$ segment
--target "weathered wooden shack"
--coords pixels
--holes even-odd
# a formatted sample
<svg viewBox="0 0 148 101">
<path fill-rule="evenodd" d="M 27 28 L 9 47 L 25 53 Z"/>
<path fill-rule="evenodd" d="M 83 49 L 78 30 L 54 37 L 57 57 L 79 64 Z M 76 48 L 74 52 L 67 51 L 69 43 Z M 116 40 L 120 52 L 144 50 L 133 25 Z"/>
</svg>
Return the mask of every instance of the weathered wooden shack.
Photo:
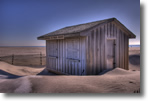
<svg viewBox="0 0 148 101">
<path fill-rule="evenodd" d="M 122 68 L 128 70 L 129 68 L 129 64 L 128 66 L 129 60 L 128 48 L 129 42 L 129 38 L 133 38 L 137 37 L 115 18 L 112 18 L 108 19 L 77 25 L 66 27 L 47 34 L 42 36 L 38 37 L 39 40 L 46 40 L 46 51 L 47 55 L 46 62 L 46 68 L 50 71 L 62 74 L 77 75 L 94 75 L 98 74 L 103 71 L 108 69 L 112 69 L 117 67 Z"/>
</svg>

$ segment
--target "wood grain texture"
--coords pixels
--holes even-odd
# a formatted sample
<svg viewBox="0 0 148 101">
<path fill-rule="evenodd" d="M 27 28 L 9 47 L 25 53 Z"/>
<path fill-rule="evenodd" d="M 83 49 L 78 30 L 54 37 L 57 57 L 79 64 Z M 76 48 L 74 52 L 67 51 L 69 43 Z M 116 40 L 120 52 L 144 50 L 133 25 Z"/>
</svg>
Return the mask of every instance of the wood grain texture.
<svg viewBox="0 0 148 101">
<path fill-rule="evenodd" d="M 119 26 L 112 22 L 108 22 L 108 23 L 96 26 L 84 32 L 77 34 L 72 37 L 68 36 L 63 39 L 53 40 L 47 40 L 46 43 L 47 59 L 46 57 L 47 64 L 47 68 L 53 69 L 59 72 L 72 75 L 95 75 L 107 69 L 108 69 L 107 64 L 107 51 L 108 47 L 107 44 L 107 40 L 114 40 L 114 45 L 115 51 L 114 49 L 115 55 L 114 53 L 115 60 L 114 58 L 115 67 L 119 67 L 124 69 L 128 69 L 128 43 L 129 39 L 125 32 L 122 31 Z M 79 36 L 79 35 L 83 35 L 84 36 Z"/>
<path fill-rule="evenodd" d="M 116 38 L 117 36 L 116 45 L 116 66 L 119 67 L 120 67 L 120 35 L 118 27 L 116 30 L 117 30 L 117 33 Z"/>
</svg>

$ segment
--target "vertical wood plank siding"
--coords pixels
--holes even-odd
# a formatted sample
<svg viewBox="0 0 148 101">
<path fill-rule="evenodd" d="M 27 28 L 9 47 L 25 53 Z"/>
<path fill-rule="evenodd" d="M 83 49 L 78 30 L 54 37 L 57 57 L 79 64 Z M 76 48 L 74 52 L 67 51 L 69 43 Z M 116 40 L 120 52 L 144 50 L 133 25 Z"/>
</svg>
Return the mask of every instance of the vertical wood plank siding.
<svg viewBox="0 0 148 101">
<path fill-rule="evenodd" d="M 107 69 L 106 64 L 106 57 L 107 59 L 106 50 L 106 41 L 107 39 L 111 39 L 115 40 L 115 67 L 119 67 L 124 69 L 128 69 L 128 38 L 122 30 L 120 30 L 120 28 L 113 23 L 108 23 L 104 25 L 103 26 L 97 27 L 89 31 L 87 48 L 86 48 L 88 52 L 87 63 L 87 70 L 89 73 L 87 74 L 98 74 L 104 70 Z"/>
<path fill-rule="evenodd" d="M 102 32 L 103 32 L 101 27 L 100 29 L 100 72 L 102 72 L 103 64 L 103 53 L 102 55 L 103 52 L 101 51 L 105 51 L 103 49 L 103 38 L 102 40 L 103 36 L 102 38 L 103 34 Z"/>
<path fill-rule="evenodd" d="M 91 33 L 91 54 L 92 52 L 91 56 L 90 60 L 91 59 L 92 70 L 91 68 L 91 74 L 95 73 L 94 72 L 94 67 L 95 69 L 94 64 L 94 57 L 95 59 L 94 54 L 94 29 Z"/>
<path fill-rule="evenodd" d="M 87 37 L 80 37 L 82 38 L 77 38 L 73 39 L 73 42 L 75 43 L 70 43 L 70 41 L 72 39 L 58 40 L 54 40 L 46 41 L 46 46 L 47 56 L 46 60 L 47 58 L 47 69 L 49 69 L 57 71 L 64 74 L 77 75 L 85 75 L 87 73 L 86 70 L 86 60 L 85 62 L 86 57 L 85 54 L 86 56 L 85 48 L 86 40 L 85 42 L 86 38 Z M 78 48 L 74 50 L 71 51 L 74 52 L 70 54 L 68 51 L 68 47 L 69 48 L 67 44 L 69 43 L 73 46 L 71 47 Z M 73 58 L 69 58 L 72 57 L 73 57 Z M 70 57 L 68 57 L 69 55 Z M 74 58 L 75 57 L 75 60 Z"/>
<path fill-rule="evenodd" d="M 105 23 L 104 28 L 105 34 L 104 32 L 105 36 L 105 52 L 104 50 L 105 54 L 105 60 L 104 58 L 105 62 L 105 69 L 107 69 L 107 60 L 106 62 L 107 58 L 107 53 L 106 55 L 107 51 L 107 39 L 106 41 L 107 37 L 107 33 L 108 31 L 107 27 L 107 23 L 106 25 Z"/>
<path fill-rule="evenodd" d="M 95 45 L 96 49 L 96 69 L 95 74 L 97 74 L 99 70 L 99 55 L 98 57 L 99 51 L 99 47 L 98 46 L 99 42 L 99 38 L 98 35 L 99 37 L 98 29 L 97 27 L 96 31 L 96 35 L 95 39 L 96 43 Z"/>
<path fill-rule="evenodd" d="M 126 44 L 127 46 L 127 40 L 126 42 L 127 38 L 125 34 L 124 45 L 124 49 L 125 47 L 124 51 L 125 49 L 124 54 L 125 56 L 124 61 L 125 65 L 125 69 L 127 69 L 127 57 L 126 52 L 127 54 L 127 49 Z"/>
<path fill-rule="evenodd" d="M 120 67 L 120 33 L 118 32 L 120 32 L 118 28 L 115 30 L 117 30 L 116 41 L 117 41 L 116 46 L 116 58 L 117 58 L 116 62 L 116 66 L 119 67 Z"/>
<path fill-rule="evenodd" d="M 119 44 L 120 49 L 119 50 L 119 54 L 120 56 L 119 55 L 120 61 L 120 66 L 118 67 L 122 68 L 123 63 L 122 65 L 122 33 L 120 29 L 119 35 L 120 41 L 119 39 L 120 46 Z"/>
<path fill-rule="evenodd" d="M 99 29 L 98 33 L 99 31 L 98 36 L 98 65 L 99 63 L 98 67 L 98 71 L 99 69 L 98 73 L 101 72 L 101 30 L 102 29 L 98 28 Z"/>
<path fill-rule="evenodd" d="M 96 30 L 94 30 L 94 56 L 93 54 L 94 58 L 93 56 L 94 60 L 94 67 L 93 74 L 96 74 L 96 48 L 97 50 L 96 45 Z"/>
<path fill-rule="evenodd" d="M 129 70 L 129 46 L 128 48 L 129 42 L 129 38 L 127 36 L 127 70 Z"/>
<path fill-rule="evenodd" d="M 114 23 L 110 22 L 100 26 L 92 28 L 86 32 L 87 36 L 83 37 L 67 39 L 60 40 L 54 41 L 46 41 L 47 66 L 47 68 L 53 69 L 60 72 L 67 74 L 78 75 L 87 75 L 98 74 L 106 69 L 107 69 L 107 61 L 106 63 L 107 57 L 107 40 L 115 40 L 115 67 L 123 68 L 128 70 L 128 45 L 129 39 L 121 29 Z M 54 51 L 50 49 L 52 48 L 56 50 L 56 46 L 57 48 L 57 57 L 55 52 L 55 56 L 50 56 L 50 52 L 51 53 Z M 77 48 L 74 50 L 70 49 L 68 48 L 72 47 Z M 57 41 L 57 46 L 51 45 L 51 44 L 55 43 L 55 45 Z M 73 52 L 73 54 L 70 54 L 69 51 Z M 69 46 L 70 43 L 73 46 Z M 73 57 L 75 59 L 73 59 L 69 57 Z"/>
</svg>

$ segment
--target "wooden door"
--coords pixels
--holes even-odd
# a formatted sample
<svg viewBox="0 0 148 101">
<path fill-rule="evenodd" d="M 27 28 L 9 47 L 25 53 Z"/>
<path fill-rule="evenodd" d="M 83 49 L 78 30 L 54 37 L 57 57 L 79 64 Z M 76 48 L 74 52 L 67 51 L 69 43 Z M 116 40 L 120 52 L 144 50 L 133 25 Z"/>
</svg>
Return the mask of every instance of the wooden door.
<svg viewBox="0 0 148 101">
<path fill-rule="evenodd" d="M 110 40 L 112 39 L 108 39 L 107 42 L 107 54 L 106 52 L 107 56 L 107 63 L 106 61 L 107 65 L 107 69 L 113 69 L 115 66 L 115 40 L 114 39 Z"/>
<path fill-rule="evenodd" d="M 66 39 L 66 45 L 67 43 L 66 52 L 66 72 L 67 74 L 76 75 L 80 75 L 81 74 L 80 63 L 81 62 L 80 59 L 80 39 L 78 38 L 74 38 L 76 39 Z"/>
<path fill-rule="evenodd" d="M 57 70 L 58 66 L 58 40 L 51 40 L 50 42 L 49 40 L 48 46 L 49 44 L 48 52 L 49 50 L 48 57 L 48 64 L 50 69 Z"/>
</svg>

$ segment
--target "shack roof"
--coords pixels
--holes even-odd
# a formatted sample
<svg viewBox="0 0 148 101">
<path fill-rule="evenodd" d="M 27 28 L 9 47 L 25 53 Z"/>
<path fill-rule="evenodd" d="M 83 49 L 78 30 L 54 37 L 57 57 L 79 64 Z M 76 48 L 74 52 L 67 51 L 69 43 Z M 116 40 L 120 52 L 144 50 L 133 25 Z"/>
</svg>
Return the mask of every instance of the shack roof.
<svg viewBox="0 0 148 101">
<path fill-rule="evenodd" d="M 107 19 L 93 22 L 86 23 L 72 26 L 65 27 L 60 29 L 46 34 L 38 37 L 37 39 L 46 40 L 46 38 L 47 38 L 51 36 L 64 35 L 70 34 L 74 34 L 82 32 L 86 30 L 94 27 L 101 24 L 110 22 L 114 21 L 116 23 L 121 27 L 128 33 L 130 39 L 131 38 L 135 38 L 136 36 L 129 30 L 120 22 L 115 18 L 109 18 L 111 19 Z"/>
</svg>

